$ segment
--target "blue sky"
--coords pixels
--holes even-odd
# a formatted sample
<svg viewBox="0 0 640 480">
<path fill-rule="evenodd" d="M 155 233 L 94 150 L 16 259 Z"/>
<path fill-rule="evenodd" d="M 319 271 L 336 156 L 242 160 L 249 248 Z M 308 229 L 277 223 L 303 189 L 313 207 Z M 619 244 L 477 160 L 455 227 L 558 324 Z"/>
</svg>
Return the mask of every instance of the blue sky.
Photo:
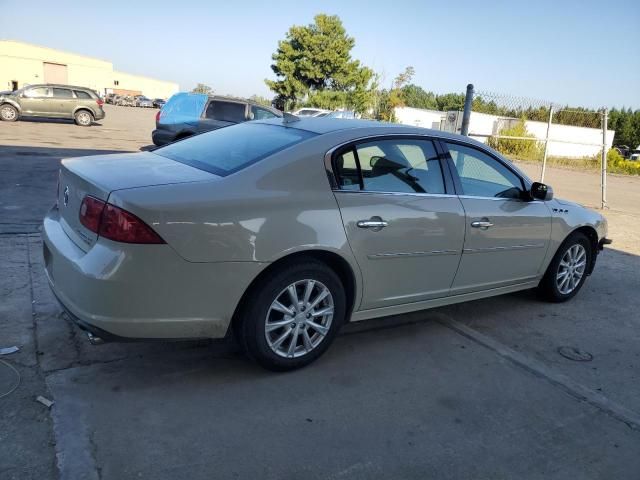
<svg viewBox="0 0 640 480">
<path fill-rule="evenodd" d="M 310 23 L 316 13 L 337 14 L 356 41 L 353 56 L 383 75 L 386 85 L 409 64 L 415 68 L 414 83 L 438 93 L 464 90 L 467 83 L 474 83 L 479 90 L 536 98 L 575 105 L 640 108 L 640 0 L 580 1 L 566 0 L 523 2 L 516 1 L 358 1 L 269 1 L 239 0 L 227 2 L 193 0 L 188 2 L 112 0 L 108 2 L 17 0 L 0 0 L 0 12 L 10 22 L 2 22 L 0 36 L 111 60 L 115 69 L 178 82 L 182 89 L 189 89 L 199 82 L 212 86 L 217 93 L 244 96 L 255 94 L 272 96 L 262 80 L 271 76 L 271 55 L 291 25 Z"/>
</svg>

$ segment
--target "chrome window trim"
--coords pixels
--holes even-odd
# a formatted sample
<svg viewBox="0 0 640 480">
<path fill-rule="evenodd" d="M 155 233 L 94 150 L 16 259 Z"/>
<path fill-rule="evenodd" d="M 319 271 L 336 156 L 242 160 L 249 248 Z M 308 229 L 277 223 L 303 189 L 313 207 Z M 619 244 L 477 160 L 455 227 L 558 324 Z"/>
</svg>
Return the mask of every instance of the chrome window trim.
<svg viewBox="0 0 640 480">
<path fill-rule="evenodd" d="M 427 140 L 446 144 L 441 148 L 444 148 L 445 154 L 451 159 L 446 142 L 449 141 L 480 150 L 502 164 L 518 177 L 519 177 L 526 188 L 531 188 L 532 181 L 522 172 L 518 168 L 512 161 L 506 158 L 496 157 L 496 152 L 491 151 L 483 144 L 479 145 L 468 141 L 466 137 L 454 138 L 450 138 L 429 132 L 430 133 L 392 133 L 370 134 L 355 138 L 341 143 L 333 147 L 326 152 L 324 156 L 324 162 L 326 171 L 333 191 L 345 191 L 338 187 L 336 175 L 333 168 L 332 159 L 334 153 L 338 150 L 349 145 L 364 141 L 369 141 L 381 138 L 392 137 L 402 137 L 417 138 L 423 140 Z M 362 193 L 365 191 L 360 190 L 356 193 Z M 471 197 L 474 198 L 486 198 L 484 197 Z M 446 173 L 442 172 L 444 177 Z"/>
<path fill-rule="evenodd" d="M 432 134 L 408 133 L 388 133 L 384 134 L 378 134 L 368 135 L 352 139 L 341 143 L 333 147 L 325 153 L 324 160 L 325 168 L 330 181 L 332 191 L 337 192 L 342 192 L 347 191 L 355 193 L 380 193 L 412 195 L 415 193 L 391 192 L 383 192 L 368 190 L 344 190 L 339 188 L 336 175 L 333 168 L 333 156 L 336 151 L 344 147 L 364 141 L 372 141 L 389 137 L 395 138 L 400 137 L 414 138 L 425 141 L 430 141 L 434 144 L 434 148 L 438 151 L 435 143 L 440 141 L 443 138 Z M 416 192 L 417 195 L 425 195 L 457 196 L 453 194 L 421 194 Z M 446 173 L 442 170 L 443 182 L 446 185 L 445 177 Z"/>
<path fill-rule="evenodd" d="M 434 194 L 414 192 L 394 192 L 365 190 L 345 190 L 332 188 L 332 192 L 337 193 L 365 194 L 371 195 L 372 194 L 382 195 L 397 196 L 408 196 L 429 197 L 436 198 L 434 197 L 447 198 L 455 198 L 459 196 L 452 194 Z"/>
</svg>

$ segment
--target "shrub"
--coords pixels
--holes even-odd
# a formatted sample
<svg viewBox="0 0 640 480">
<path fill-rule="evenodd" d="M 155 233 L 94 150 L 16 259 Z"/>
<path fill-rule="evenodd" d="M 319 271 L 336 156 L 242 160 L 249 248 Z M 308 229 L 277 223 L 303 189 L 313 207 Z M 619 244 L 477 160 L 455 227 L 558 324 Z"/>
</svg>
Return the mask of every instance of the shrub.
<svg viewBox="0 0 640 480">
<path fill-rule="evenodd" d="M 634 161 L 626 160 L 616 149 L 610 149 L 607 154 L 607 168 L 608 172 L 635 175 L 640 175 L 640 161 Z"/>
<path fill-rule="evenodd" d="M 488 145 L 501 153 L 514 159 L 531 160 L 538 160 L 542 158 L 543 152 L 543 145 L 539 142 L 534 140 L 514 139 L 491 137 L 488 141 Z M 500 136 L 523 137 L 535 139 L 535 136 L 528 132 L 525 125 L 524 119 L 520 119 L 515 125 L 501 129 L 498 133 Z"/>
</svg>

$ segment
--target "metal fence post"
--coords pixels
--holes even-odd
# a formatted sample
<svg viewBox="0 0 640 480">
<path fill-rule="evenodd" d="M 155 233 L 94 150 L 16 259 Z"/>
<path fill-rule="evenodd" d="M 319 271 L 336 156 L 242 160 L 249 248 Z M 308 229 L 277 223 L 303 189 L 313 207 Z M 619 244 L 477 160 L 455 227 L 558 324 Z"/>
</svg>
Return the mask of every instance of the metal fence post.
<svg viewBox="0 0 640 480">
<path fill-rule="evenodd" d="M 549 115 L 548 122 L 545 139 L 544 148 L 542 167 L 540 182 L 544 184 L 544 178 L 546 169 L 546 165 L 548 153 L 548 145 L 549 141 L 550 129 L 552 121 L 553 113 L 553 105 L 551 105 Z"/>
<path fill-rule="evenodd" d="M 607 174 L 607 137 L 608 109 L 604 108 L 602 116 L 602 150 L 601 173 L 601 208 L 603 209 L 607 208 L 607 190 L 606 186 Z"/>
<path fill-rule="evenodd" d="M 474 88 L 473 84 L 468 84 L 466 91 L 464 107 L 461 129 L 461 135 L 468 136 L 469 125 L 474 92 Z"/>
</svg>

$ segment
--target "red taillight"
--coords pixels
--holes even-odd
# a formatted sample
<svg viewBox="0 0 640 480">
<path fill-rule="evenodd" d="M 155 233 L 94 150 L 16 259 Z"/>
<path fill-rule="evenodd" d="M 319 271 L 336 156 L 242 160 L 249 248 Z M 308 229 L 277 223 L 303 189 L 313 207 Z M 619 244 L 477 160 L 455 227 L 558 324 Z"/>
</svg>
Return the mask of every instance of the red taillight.
<svg viewBox="0 0 640 480">
<path fill-rule="evenodd" d="M 159 110 L 156 115 L 156 125 L 159 121 L 161 116 L 161 110 Z"/>
<path fill-rule="evenodd" d="M 100 236 L 119 242 L 141 244 L 165 244 L 164 240 L 144 222 L 133 214 L 111 204 L 90 196 L 86 196 L 83 200 L 80 209 L 80 221 L 86 228 Z"/>
<path fill-rule="evenodd" d="M 98 234 L 103 237 L 119 242 L 141 244 L 165 244 L 164 240 L 143 221 L 133 214 L 111 204 L 107 203 L 103 212 Z"/>
<path fill-rule="evenodd" d="M 104 101 L 100 98 L 99 97 L 96 101 L 97 105 L 101 107 L 104 105 Z"/>
<path fill-rule="evenodd" d="M 102 213 L 106 202 L 90 196 L 85 196 L 80 207 L 79 216 L 81 224 L 94 233 L 98 233 L 100 225 Z"/>
</svg>

